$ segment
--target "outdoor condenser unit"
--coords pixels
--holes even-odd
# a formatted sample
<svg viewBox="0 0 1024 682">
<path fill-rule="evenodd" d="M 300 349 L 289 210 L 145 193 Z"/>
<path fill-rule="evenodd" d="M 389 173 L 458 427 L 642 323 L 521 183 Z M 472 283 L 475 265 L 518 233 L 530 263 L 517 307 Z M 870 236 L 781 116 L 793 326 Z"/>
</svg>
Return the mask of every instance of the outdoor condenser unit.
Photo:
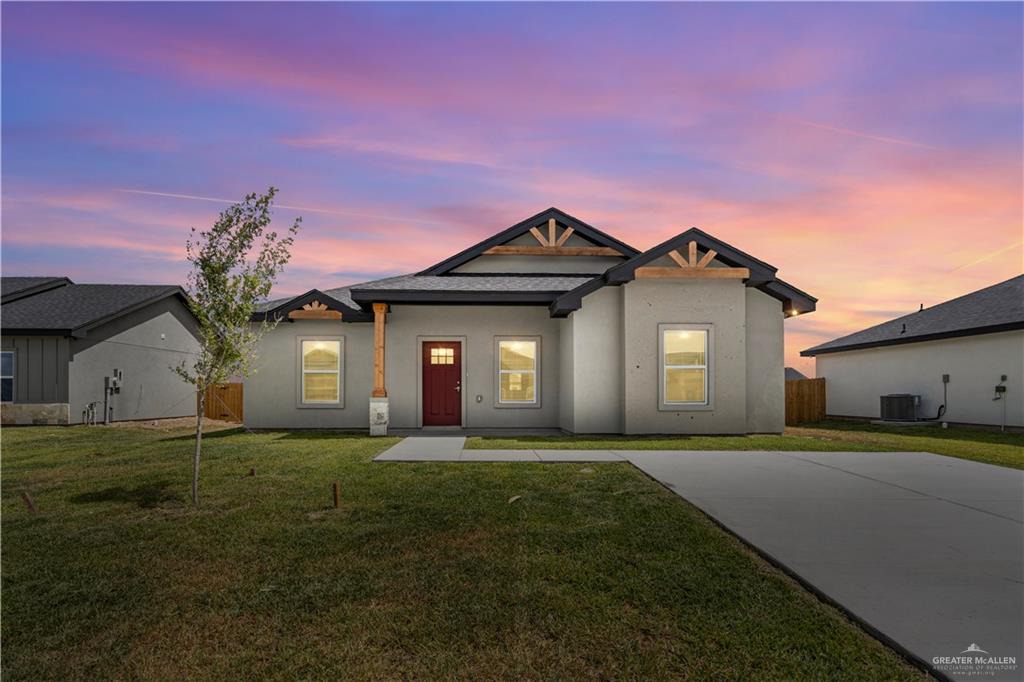
<svg viewBox="0 0 1024 682">
<path fill-rule="evenodd" d="M 915 421 L 917 418 L 917 408 L 920 403 L 920 396 L 909 394 L 892 394 L 880 396 L 880 411 L 882 420 L 895 421 Z"/>
</svg>

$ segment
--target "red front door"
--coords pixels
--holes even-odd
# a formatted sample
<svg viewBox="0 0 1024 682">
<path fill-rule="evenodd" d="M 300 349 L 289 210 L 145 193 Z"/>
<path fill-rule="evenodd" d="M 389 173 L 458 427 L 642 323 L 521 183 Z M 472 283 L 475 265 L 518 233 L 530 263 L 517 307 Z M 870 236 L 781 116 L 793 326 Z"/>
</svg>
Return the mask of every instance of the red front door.
<svg viewBox="0 0 1024 682">
<path fill-rule="evenodd" d="M 461 426 L 461 342 L 423 342 L 422 346 L 423 426 Z"/>
</svg>

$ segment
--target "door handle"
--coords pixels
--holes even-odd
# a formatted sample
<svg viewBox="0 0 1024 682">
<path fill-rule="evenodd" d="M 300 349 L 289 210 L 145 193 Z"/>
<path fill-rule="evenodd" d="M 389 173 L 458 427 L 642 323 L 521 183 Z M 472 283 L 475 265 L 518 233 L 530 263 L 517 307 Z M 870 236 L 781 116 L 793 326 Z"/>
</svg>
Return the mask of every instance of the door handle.
<svg viewBox="0 0 1024 682">
<path fill-rule="evenodd" d="M 461 392 L 461 381 L 457 381 L 455 388 L 455 389 L 457 392 Z"/>
</svg>

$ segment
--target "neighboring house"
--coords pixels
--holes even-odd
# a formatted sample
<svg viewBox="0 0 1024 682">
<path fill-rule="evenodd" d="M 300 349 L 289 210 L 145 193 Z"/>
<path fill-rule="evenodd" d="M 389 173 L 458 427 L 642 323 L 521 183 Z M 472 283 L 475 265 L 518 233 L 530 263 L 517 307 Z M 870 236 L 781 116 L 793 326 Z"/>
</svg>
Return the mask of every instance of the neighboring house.
<svg viewBox="0 0 1024 682">
<path fill-rule="evenodd" d="M 263 338 L 254 372 L 244 383 L 244 420 L 250 427 L 367 428 L 380 434 L 388 427 L 557 428 L 576 433 L 720 433 L 781 432 L 784 424 L 783 317 L 815 310 L 815 299 L 777 278 L 775 268 L 695 228 L 642 252 L 556 209 L 549 209 L 417 273 L 333 289 L 314 289 L 298 297 L 268 303 L 256 317 L 285 320 Z"/>
<path fill-rule="evenodd" d="M 76 284 L 64 277 L 3 277 L 0 310 L 0 391 L 3 424 L 80 424 L 91 404 L 98 422 L 103 422 L 105 414 L 112 420 L 133 420 L 195 415 L 196 405 L 194 389 L 170 369 L 197 352 L 196 323 L 181 287 L 160 285 Z"/>
<path fill-rule="evenodd" d="M 935 418 L 941 405 L 947 406 L 943 420 L 957 423 L 1001 425 L 1004 413 L 1007 425 L 1024 427 L 1024 274 L 1006 281 L 803 351 L 801 355 L 815 357 L 817 376 L 826 378 L 828 413 L 837 416 L 880 418 L 880 396 L 892 394 L 920 395 L 919 417 Z"/>
<path fill-rule="evenodd" d="M 786 381 L 803 380 L 808 378 L 808 377 L 796 369 L 791 367 L 784 367 L 784 376 Z"/>
</svg>

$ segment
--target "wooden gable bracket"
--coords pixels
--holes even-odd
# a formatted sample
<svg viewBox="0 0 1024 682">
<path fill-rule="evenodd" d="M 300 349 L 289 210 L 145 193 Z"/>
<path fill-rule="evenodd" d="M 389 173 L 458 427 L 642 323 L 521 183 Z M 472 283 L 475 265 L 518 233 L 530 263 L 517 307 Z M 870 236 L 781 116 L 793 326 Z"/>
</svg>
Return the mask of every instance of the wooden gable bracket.
<svg viewBox="0 0 1024 682">
<path fill-rule="evenodd" d="M 289 319 L 329 319 L 338 320 L 342 319 L 342 313 L 338 311 L 328 309 L 327 305 L 320 303 L 317 299 L 309 303 L 305 304 L 302 309 L 290 311 L 288 314 Z"/>
<path fill-rule="evenodd" d="M 565 247 L 565 243 L 574 232 L 574 227 L 566 227 L 562 233 L 556 237 L 557 229 L 556 220 L 552 218 L 547 221 L 547 236 L 537 227 L 531 227 L 529 231 L 538 242 L 540 246 L 523 246 L 505 245 L 495 246 L 483 252 L 483 255 L 531 255 L 554 256 L 609 256 L 622 257 L 624 254 L 610 247 Z"/>
<path fill-rule="evenodd" d="M 635 272 L 636 278 L 705 278 L 728 279 L 746 279 L 750 277 L 749 269 L 736 267 L 711 268 L 707 266 L 717 257 L 717 252 L 710 248 L 698 261 L 697 252 L 697 245 L 696 241 L 689 241 L 688 246 L 688 257 L 684 258 L 677 250 L 671 250 L 666 254 L 675 262 L 678 267 L 661 267 L 647 266 L 637 268 Z"/>
</svg>

